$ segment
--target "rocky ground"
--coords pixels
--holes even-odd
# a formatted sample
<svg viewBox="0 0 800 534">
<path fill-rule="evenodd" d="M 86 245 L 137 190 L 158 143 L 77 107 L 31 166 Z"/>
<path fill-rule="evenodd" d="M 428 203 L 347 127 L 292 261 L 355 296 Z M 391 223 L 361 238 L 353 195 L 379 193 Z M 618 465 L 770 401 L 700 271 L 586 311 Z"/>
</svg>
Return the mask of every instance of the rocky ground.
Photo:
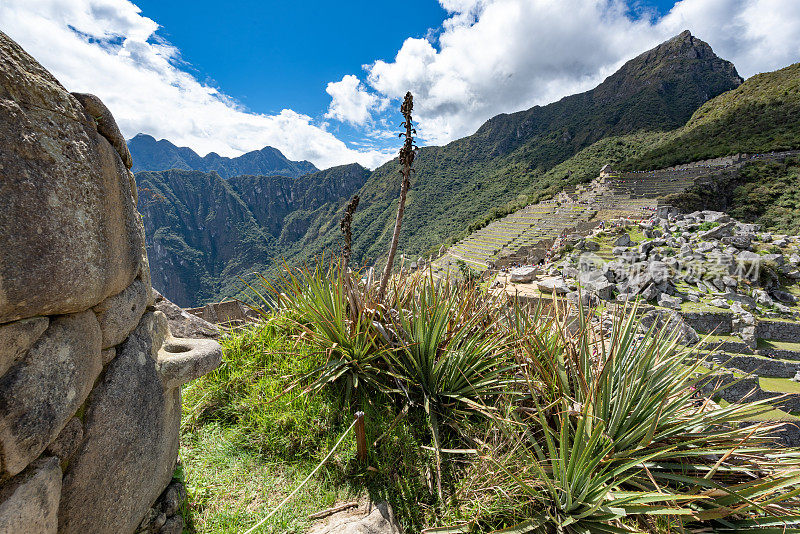
<svg viewBox="0 0 800 534">
<path fill-rule="evenodd" d="M 586 237 L 571 236 L 556 242 L 553 261 L 550 265 L 522 267 L 500 275 L 494 285 L 508 290 L 548 296 L 553 293 L 574 301 L 581 300 L 587 305 L 640 300 L 658 307 L 684 311 L 730 311 L 748 325 L 755 318 L 777 318 L 792 320 L 800 319 L 800 237 L 764 233 L 755 225 L 741 223 L 720 212 L 704 211 L 661 218 L 656 217 L 636 225 L 624 225 L 596 229 Z M 741 329 L 746 342 L 753 343 L 747 329 Z"/>
<path fill-rule="evenodd" d="M 552 262 L 545 265 L 521 267 L 497 274 L 492 284 L 496 289 L 524 298 L 549 302 L 553 295 L 573 305 L 579 303 L 601 310 L 612 309 L 615 304 L 637 302 L 643 313 L 641 327 L 643 331 L 657 321 L 679 331 L 681 342 L 694 348 L 706 367 L 717 370 L 716 380 L 727 385 L 719 400 L 723 402 L 776 398 L 773 412 L 762 417 L 799 421 L 795 414 L 800 414 L 800 353 L 800 237 L 763 233 L 758 226 L 739 222 L 720 212 L 703 211 L 687 214 L 673 214 L 666 218 L 655 217 L 636 224 L 609 222 L 585 236 L 568 236 L 556 242 L 551 252 Z M 795 428 L 786 439 L 790 443 L 800 442 L 800 435 Z"/>
</svg>

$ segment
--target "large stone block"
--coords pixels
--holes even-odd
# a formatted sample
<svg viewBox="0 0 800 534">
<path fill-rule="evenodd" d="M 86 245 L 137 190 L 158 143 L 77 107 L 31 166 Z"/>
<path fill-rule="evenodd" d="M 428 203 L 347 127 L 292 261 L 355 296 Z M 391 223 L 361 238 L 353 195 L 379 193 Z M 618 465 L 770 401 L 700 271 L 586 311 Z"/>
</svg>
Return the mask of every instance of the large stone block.
<svg viewBox="0 0 800 534">
<path fill-rule="evenodd" d="M 55 534 L 57 530 L 57 514 L 62 482 L 62 474 L 57 457 L 45 457 L 35 462 L 23 472 L 4 484 L 0 490 L 0 532 L 11 534 L 22 533 Z"/>
<path fill-rule="evenodd" d="M 106 299 L 94 308 L 99 321 L 103 337 L 102 348 L 106 349 L 122 343 L 136 327 L 147 306 L 149 298 L 149 292 L 141 279 L 137 278 L 133 283 L 120 293 Z"/>
<path fill-rule="evenodd" d="M 74 98 L 54 78 L 7 36 L 0 32 L 0 249 L 4 251 L 0 261 L 0 323 L 38 315 L 66 314 L 84 310 L 125 289 L 138 274 L 142 247 L 141 221 L 136 212 L 127 169 L 111 144 L 98 133 L 95 121 Z"/>
<path fill-rule="evenodd" d="M 157 354 L 167 333 L 165 319 L 160 319 L 153 313 L 146 313 L 133 333 L 119 348 L 117 355 L 108 366 L 102 380 L 90 395 L 85 417 L 84 441 L 71 459 L 65 473 L 59 516 L 59 533 L 125 534 L 133 532 L 152 504 L 171 480 L 177 455 L 180 412 L 180 388 L 165 390 L 156 368 Z"/>
<path fill-rule="evenodd" d="M 94 313 L 88 312 L 54 318 L 47 329 L 24 357 L 0 379 L 0 449 L 2 453 L 2 466 L 1 477 L 12 476 L 20 472 L 32 461 L 39 456 L 58 435 L 67 422 L 83 403 L 102 369 L 100 328 Z"/>
<path fill-rule="evenodd" d="M 81 104 L 90 116 L 94 118 L 96 122 L 98 132 L 112 145 L 119 155 L 127 169 L 132 168 L 132 158 L 123 135 L 119 129 L 113 116 L 110 111 L 98 97 L 94 95 L 86 93 L 71 93 Z"/>
<path fill-rule="evenodd" d="M 154 305 L 156 309 L 164 314 L 168 320 L 171 333 L 175 336 L 181 338 L 218 338 L 221 334 L 219 327 L 184 310 L 164 297 L 158 291 L 153 290 L 155 301 Z"/>
<path fill-rule="evenodd" d="M 36 317 L 5 324 L 0 326 L 0 376 L 4 375 L 6 371 L 24 355 L 32 345 L 46 329 L 49 324 L 49 319 L 45 317 Z"/>
<path fill-rule="evenodd" d="M 207 374 L 218 367 L 221 361 L 222 353 L 221 347 L 216 341 L 208 339 L 185 339 L 175 338 L 170 336 L 166 340 L 158 354 L 158 370 L 165 388 L 176 388 L 183 384 Z"/>
</svg>

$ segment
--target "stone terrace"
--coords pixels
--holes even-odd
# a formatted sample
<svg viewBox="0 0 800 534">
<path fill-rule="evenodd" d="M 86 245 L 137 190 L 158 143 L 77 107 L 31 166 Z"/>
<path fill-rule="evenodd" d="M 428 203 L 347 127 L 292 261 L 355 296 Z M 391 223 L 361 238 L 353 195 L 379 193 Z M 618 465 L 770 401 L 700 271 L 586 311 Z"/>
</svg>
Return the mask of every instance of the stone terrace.
<svg viewBox="0 0 800 534">
<path fill-rule="evenodd" d="M 657 210 L 660 198 L 690 189 L 699 178 L 738 168 L 752 160 L 779 159 L 800 154 L 800 150 L 767 154 L 740 154 L 651 171 L 616 173 L 604 173 L 590 183 L 565 188 L 556 199 L 531 205 L 493 222 L 452 246 L 431 263 L 434 275 L 440 277 L 450 272 L 457 272 L 459 262 L 463 262 L 474 271 L 483 272 L 493 267 L 505 257 L 522 263 L 536 262 L 542 254 L 530 254 L 529 250 L 546 249 L 553 240 L 566 233 L 584 233 L 603 222 L 618 219 L 638 220 L 650 218 Z"/>
</svg>

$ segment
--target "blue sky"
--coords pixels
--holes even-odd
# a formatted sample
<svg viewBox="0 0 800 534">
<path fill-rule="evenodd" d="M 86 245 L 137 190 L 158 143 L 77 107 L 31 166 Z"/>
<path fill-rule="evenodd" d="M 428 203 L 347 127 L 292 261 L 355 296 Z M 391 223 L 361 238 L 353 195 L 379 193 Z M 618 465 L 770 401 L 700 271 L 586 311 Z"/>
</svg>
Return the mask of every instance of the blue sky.
<svg viewBox="0 0 800 534">
<path fill-rule="evenodd" d="M 312 0 L 271 2 L 193 0 L 1 0 L 0 27 L 73 91 L 96 93 L 111 110 L 127 138 L 141 131 L 204 154 L 213 151 L 230 157 L 271 144 L 293 159 L 308 159 L 321 168 L 356 161 L 373 168 L 389 158 L 397 151 L 398 102 L 408 89 L 415 94 L 415 120 L 422 144 L 442 144 L 469 134 L 494 115 L 542 105 L 593 87 L 631 58 L 686 29 L 711 44 L 717 54 L 733 62 L 744 77 L 800 61 L 800 0 L 417 0 L 400 3 L 355 1 L 335 3 Z"/>
<path fill-rule="evenodd" d="M 332 2 L 319 0 L 266 2 L 249 0 L 229 3 L 222 10 L 216 0 L 135 0 L 143 15 L 160 23 L 158 34 L 180 49 L 182 58 L 204 81 L 224 89 L 226 93 L 257 113 L 276 113 L 286 107 L 313 116 L 323 115 L 332 99 L 323 89 L 329 81 L 341 79 L 344 75 L 361 71 L 362 66 L 380 59 L 390 61 L 407 38 L 433 36 L 449 14 L 438 2 L 428 0 L 409 0 L 398 2 L 354 0 L 339 3 L 332 9 Z M 636 0 L 628 3 L 631 17 L 658 16 L 669 12 L 676 0 Z M 359 139 L 361 132 L 345 125 L 335 125 L 340 136 L 349 140 Z M 397 14 L 400 5 L 404 13 Z"/>
<path fill-rule="evenodd" d="M 414 0 L 401 3 L 354 0 L 339 2 L 336 9 L 331 9 L 332 2 L 314 0 L 269 2 L 248 0 L 227 3 L 222 10 L 217 0 L 137 0 L 143 14 L 162 25 L 158 33 L 180 49 L 183 58 L 209 80 L 252 109 L 268 113 L 275 113 L 286 107 L 309 114 L 324 114 L 330 99 L 323 89 L 329 81 L 360 70 L 362 65 L 378 59 L 391 59 L 407 37 L 424 37 L 429 29 L 439 27 L 447 14 L 438 3 L 427 0 Z M 399 18 L 396 13 L 396 5 L 407 6 L 412 15 Z"/>
</svg>

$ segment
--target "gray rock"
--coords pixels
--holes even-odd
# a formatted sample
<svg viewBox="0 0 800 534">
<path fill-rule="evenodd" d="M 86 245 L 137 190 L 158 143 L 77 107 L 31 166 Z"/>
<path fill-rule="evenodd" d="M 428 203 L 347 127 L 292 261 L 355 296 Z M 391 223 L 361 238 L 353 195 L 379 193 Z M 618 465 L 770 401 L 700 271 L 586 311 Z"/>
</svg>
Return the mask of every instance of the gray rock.
<svg viewBox="0 0 800 534">
<path fill-rule="evenodd" d="M 580 274 L 579 270 L 575 267 L 571 265 L 566 265 L 562 268 L 562 272 L 565 278 L 577 278 Z"/>
<path fill-rule="evenodd" d="M 66 424 L 54 442 L 51 443 L 46 449 L 47 453 L 58 458 L 62 462 L 68 460 L 75 451 L 83 438 L 83 425 L 80 419 L 73 417 Z"/>
<path fill-rule="evenodd" d="M 142 280 L 138 278 L 120 293 L 106 299 L 101 303 L 93 308 L 99 321 L 103 337 L 102 348 L 106 349 L 122 343 L 137 325 L 146 308 L 149 295 Z"/>
<path fill-rule="evenodd" d="M 160 529 L 159 534 L 182 534 L 184 527 L 184 522 L 182 516 L 176 515 L 169 518 L 165 521 L 164 526 Z"/>
<path fill-rule="evenodd" d="M 537 282 L 537 287 L 539 291 L 547 295 L 554 293 L 558 295 L 564 295 L 569 292 L 569 290 L 564 281 L 558 278 L 551 278 L 549 279 L 543 279 Z"/>
<path fill-rule="evenodd" d="M 724 237 L 720 240 L 723 244 L 732 246 L 738 249 L 744 250 L 750 248 L 752 241 L 752 234 L 739 234 L 741 235 L 736 235 Z"/>
<path fill-rule="evenodd" d="M 589 251 L 596 251 L 600 249 L 600 245 L 598 242 L 590 240 L 586 240 L 584 244 L 584 250 Z"/>
<path fill-rule="evenodd" d="M 308 534 L 402 534 L 403 530 L 397 521 L 390 506 L 386 502 L 375 505 L 376 504 L 359 505 L 356 510 L 348 510 L 334 515 L 314 525 L 309 529 Z"/>
<path fill-rule="evenodd" d="M 121 158 L 123 163 L 128 170 L 132 167 L 133 162 L 124 137 L 119 129 L 113 116 L 106 106 L 97 96 L 86 93 L 71 93 L 81 104 L 86 111 L 95 121 L 97 126 L 97 130 L 114 148 Z"/>
<path fill-rule="evenodd" d="M 670 270 L 666 263 L 659 261 L 652 261 L 648 266 L 648 271 L 654 283 L 658 284 L 662 283 L 666 281 L 670 278 Z"/>
<path fill-rule="evenodd" d="M 731 219 L 731 217 L 723 212 L 711 211 L 707 210 L 702 212 L 705 221 L 710 222 L 728 223 Z"/>
<path fill-rule="evenodd" d="M 112 145 L 97 132 L 95 122 L 78 101 L 54 78 L 5 34 L 0 33 L 0 200 L 0 249 L 4 252 L 0 266 L 0 323 L 40 315 L 66 314 L 82 311 L 121 291 L 131 283 L 138 272 L 142 245 L 142 224 L 133 200 L 128 172 Z"/>
<path fill-rule="evenodd" d="M 510 273 L 510 282 L 517 283 L 528 283 L 535 279 L 537 269 L 533 267 L 519 267 L 511 270 Z"/>
<path fill-rule="evenodd" d="M 777 289 L 772 289 L 771 293 L 773 297 L 781 302 L 788 304 L 795 304 L 797 300 L 795 296 L 785 291 Z"/>
<path fill-rule="evenodd" d="M 83 403 L 102 369 L 100 344 L 101 340 L 100 328 L 94 314 L 90 310 L 82 313 L 54 318 L 47 329 L 19 363 L 12 367 L 0 380 L 0 444 L 2 448 L 4 476 L 12 476 L 20 472 L 32 461 L 39 456 L 58 435 L 67 422 Z"/>
<path fill-rule="evenodd" d="M 205 339 L 183 339 L 168 337 L 165 341 L 158 355 L 157 369 L 166 389 L 177 387 L 203 375 L 217 368 L 221 362 L 222 352 L 220 345 L 215 340 Z"/>
<path fill-rule="evenodd" d="M 616 256 L 620 256 L 624 254 L 628 251 L 628 247 L 621 247 L 617 246 L 619 247 L 613 247 L 612 250 L 612 254 Z"/>
<path fill-rule="evenodd" d="M 699 342 L 700 338 L 695 330 L 683 320 L 679 313 L 660 310 L 653 310 L 643 315 L 639 323 L 639 331 L 646 334 L 651 328 L 657 331 L 663 329 L 670 334 L 675 336 L 679 343 L 686 345 L 693 345 Z"/>
<path fill-rule="evenodd" d="M 589 281 L 584 285 L 585 289 L 598 298 L 607 301 L 613 300 L 616 286 L 608 281 L 608 280 L 604 277 Z"/>
<path fill-rule="evenodd" d="M 766 306 L 773 306 L 774 302 L 767 292 L 759 289 L 754 289 L 753 293 L 756 303 Z"/>
<path fill-rule="evenodd" d="M 712 250 L 716 247 L 716 243 L 712 242 L 705 241 L 697 244 L 696 248 L 694 250 L 699 253 L 704 254 Z"/>
<path fill-rule="evenodd" d="M 730 307 L 726 300 L 719 298 L 715 298 L 717 299 L 713 299 L 708 303 L 712 306 L 725 309 L 729 309 Z"/>
<path fill-rule="evenodd" d="M 736 223 L 732 222 L 728 222 L 699 234 L 700 238 L 705 240 L 709 240 L 713 239 L 717 240 L 723 237 L 727 237 L 731 236 L 735 228 Z"/>
<path fill-rule="evenodd" d="M 178 510 L 180 506 L 186 499 L 186 491 L 183 485 L 179 482 L 172 482 L 166 489 L 162 497 L 163 512 L 168 516 L 175 514 Z"/>
<path fill-rule="evenodd" d="M 613 241 L 612 245 L 615 247 L 629 247 L 632 243 L 632 241 L 627 233 L 623 233 Z"/>
<path fill-rule="evenodd" d="M 0 532 L 10 534 L 27 533 L 56 534 L 58 522 L 57 515 L 62 483 L 62 475 L 58 459 L 54 457 L 44 457 L 31 464 L 26 470 L 5 483 L 0 490 Z"/>
<path fill-rule="evenodd" d="M 116 350 L 113 346 L 112 348 L 102 350 L 101 354 L 103 366 L 107 365 L 116 355 Z"/>
<path fill-rule="evenodd" d="M 761 261 L 761 256 L 757 253 L 750 251 L 744 250 L 738 253 L 736 257 L 737 261 L 742 262 L 747 262 L 749 263 L 754 262 Z"/>
<path fill-rule="evenodd" d="M 172 335 L 179 338 L 218 338 L 221 334 L 219 327 L 194 315 L 187 312 L 164 297 L 154 289 L 155 309 L 161 312 L 166 316 Z"/>
<path fill-rule="evenodd" d="M 63 479 L 63 494 L 59 510 L 59 534 L 86 533 L 108 534 L 133 532 L 152 504 L 171 480 L 177 455 L 180 414 L 180 389 L 164 390 L 156 368 L 157 352 L 167 334 L 165 324 L 160 324 L 154 313 L 146 313 L 133 333 L 121 346 L 116 357 L 108 366 L 101 381 L 89 396 L 85 418 L 84 441 L 70 461 Z M 97 513 L 98 510 L 113 510 L 113 513 Z"/>
<path fill-rule="evenodd" d="M 679 310 L 681 306 L 682 299 L 680 297 L 667 295 L 666 293 L 661 293 L 658 298 L 658 305 L 664 307 Z"/>
<path fill-rule="evenodd" d="M 590 305 L 590 295 L 586 292 L 570 291 L 572 292 L 567 293 L 565 297 L 567 300 L 576 306 L 583 306 L 585 307 Z"/>
<path fill-rule="evenodd" d="M 49 324 L 49 319 L 45 317 L 37 317 L 13 322 L 8 324 L 0 325 L 0 377 L 26 353 L 34 343 L 46 329 Z"/>
</svg>

